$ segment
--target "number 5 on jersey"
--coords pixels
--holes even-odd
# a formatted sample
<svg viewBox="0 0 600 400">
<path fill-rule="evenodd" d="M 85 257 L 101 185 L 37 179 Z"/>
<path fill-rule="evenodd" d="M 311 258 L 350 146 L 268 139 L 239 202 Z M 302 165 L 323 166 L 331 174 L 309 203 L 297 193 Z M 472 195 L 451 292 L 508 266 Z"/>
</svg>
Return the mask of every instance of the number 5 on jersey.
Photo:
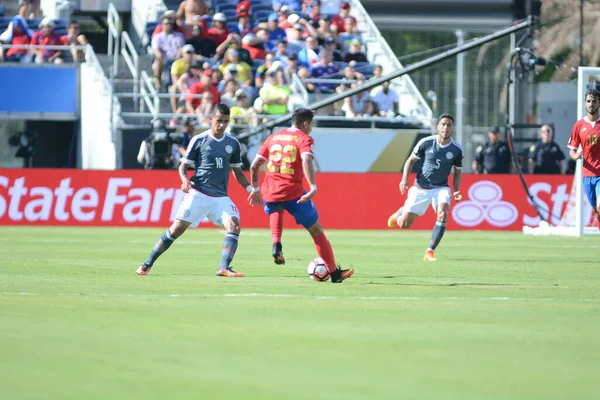
<svg viewBox="0 0 600 400">
<path fill-rule="evenodd" d="M 267 168 L 269 172 L 279 172 L 283 174 L 288 174 L 293 175 L 295 171 L 289 166 L 296 161 L 297 157 L 297 149 L 295 146 L 288 144 L 282 147 L 280 144 L 273 144 L 270 149 L 270 154 L 268 163 Z"/>
</svg>

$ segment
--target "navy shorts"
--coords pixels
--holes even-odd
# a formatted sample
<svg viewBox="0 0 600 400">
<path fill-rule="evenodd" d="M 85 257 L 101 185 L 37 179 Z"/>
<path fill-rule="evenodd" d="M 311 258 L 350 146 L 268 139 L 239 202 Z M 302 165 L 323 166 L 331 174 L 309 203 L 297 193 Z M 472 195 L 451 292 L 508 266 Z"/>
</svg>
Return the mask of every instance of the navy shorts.
<svg viewBox="0 0 600 400">
<path fill-rule="evenodd" d="M 583 188 L 592 208 L 597 208 L 597 202 L 600 197 L 600 177 L 596 176 L 597 177 L 583 177 Z"/>
<path fill-rule="evenodd" d="M 264 209 L 267 215 L 283 210 L 288 211 L 295 219 L 297 224 L 301 225 L 308 229 L 314 225 L 318 220 L 319 216 L 313 201 L 312 200 L 305 203 L 297 204 L 298 199 L 280 202 L 265 202 Z"/>
</svg>

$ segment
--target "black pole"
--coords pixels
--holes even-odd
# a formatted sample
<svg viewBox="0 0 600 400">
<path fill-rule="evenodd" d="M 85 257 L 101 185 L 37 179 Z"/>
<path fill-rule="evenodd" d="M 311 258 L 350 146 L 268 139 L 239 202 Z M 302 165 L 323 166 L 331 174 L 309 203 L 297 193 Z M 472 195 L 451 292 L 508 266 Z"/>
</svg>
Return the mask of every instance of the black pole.
<svg viewBox="0 0 600 400">
<path fill-rule="evenodd" d="M 310 109 L 315 110 L 356 94 L 364 90 L 368 90 L 381 84 L 424 67 L 430 66 L 446 60 L 454 56 L 511 34 L 534 25 L 534 16 L 529 16 L 527 20 L 516 24 L 512 26 L 475 40 L 451 50 L 439 54 L 413 64 L 409 66 L 376 79 L 367 82 L 363 85 L 350 89 L 339 94 L 334 95 L 306 107 Z M 269 122 L 262 127 L 258 127 L 246 132 L 242 132 L 237 138 L 242 139 L 256 134 L 266 129 L 270 129 L 291 119 L 293 113 L 289 113 L 277 119 Z"/>
</svg>

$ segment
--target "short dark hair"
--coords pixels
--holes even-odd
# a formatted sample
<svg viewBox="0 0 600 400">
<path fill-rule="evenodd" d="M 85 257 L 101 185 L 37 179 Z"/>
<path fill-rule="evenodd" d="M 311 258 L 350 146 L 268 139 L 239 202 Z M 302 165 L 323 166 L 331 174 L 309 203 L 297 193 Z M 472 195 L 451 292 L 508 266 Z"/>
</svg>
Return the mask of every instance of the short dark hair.
<svg viewBox="0 0 600 400">
<path fill-rule="evenodd" d="M 294 111 L 292 117 L 292 123 L 297 126 L 302 124 L 304 122 L 308 121 L 312 121 L 312 120 L 314 116 L 314 111 L 307 108 L 299 108 L 295 110 Z"/>
<path fill-rule="evenodd" d="M 439 115 L 438 121 L 440 121 L 445 118 L 450 119 L 453 123 L 455 122 L 454 118 L 451 114 L 447 113 L 446 113 Z"/>
<path fill-rule="evenodd" d="M 224 103 L 217 103 L 214 108 L 215 112 L 219 112 L 222 115 L 230 116 L 230 108 Z"/>
<path fill-rule="evenodd" d="M 600 101 L 600 91 L 596 89 L 589 89 L 586 93 L 585 97 L 583 98 L 586 98 L 591 95 L 592 96 L 599 99 Z"/>
<path fill-rule="evenodd" d="M 79 22 L 75 20 L 70 20 L 72 21 L 68 24 L 68 28 L 73 27 L 79 27 Z"/>
</svg>

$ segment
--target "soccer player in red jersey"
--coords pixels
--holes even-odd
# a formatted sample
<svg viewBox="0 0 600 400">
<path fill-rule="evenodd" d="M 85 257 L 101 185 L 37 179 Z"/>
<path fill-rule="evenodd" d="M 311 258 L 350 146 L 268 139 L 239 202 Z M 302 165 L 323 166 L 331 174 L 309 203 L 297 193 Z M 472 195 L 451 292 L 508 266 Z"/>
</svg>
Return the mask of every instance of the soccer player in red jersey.
<svg viewBox="0 0 600 400">
<path fill-rule="evenodd" d="M 600 91 L 593 89 L 587 91 L 585 98 L 585 105 L 587 112 L 587 116 L 578 121 L 574 124 L 568 144 L 570 151 L 570 156 L 574 161 L 583 157 L 583 187 L 597 220 L 597 225 L 600 230 Z"/>
<path fill-rule="evenodd" d="M 283 129 L 269 136 L 261 147 L 250 168 L 251 172 L 251 184 L 255 190 L 259 190 L 259 168 L 266 162 L 266 176 L 260 189 L 265 205 L 264 210 L 270 217 L 270 226 L 273 245 L 273 256 L 275 264 L 284 264 L 281 240 L 283 225 L 283 211 L 286 210 L 295 218 L 297 223 L 304 226 L 312 236 L 318 254 L 324 261 L 326 266 L 330 273 L 332 283 L 340 283 L 354 274 L 354 270 L 350 268 L 343 270 L 337 266 L 332 248 L 321 226 L 316 208 L 312 199 L 317 193 L 312 148 L 314 141 L 310 136 L 314 114 L 312 110 L 305 108 L 299 108 L 294 111 L 292 118 L 292 128 Z M 310 186 L 310 191 L 306 192 L 303 185 L 304 176 Z"/>
</svg>

